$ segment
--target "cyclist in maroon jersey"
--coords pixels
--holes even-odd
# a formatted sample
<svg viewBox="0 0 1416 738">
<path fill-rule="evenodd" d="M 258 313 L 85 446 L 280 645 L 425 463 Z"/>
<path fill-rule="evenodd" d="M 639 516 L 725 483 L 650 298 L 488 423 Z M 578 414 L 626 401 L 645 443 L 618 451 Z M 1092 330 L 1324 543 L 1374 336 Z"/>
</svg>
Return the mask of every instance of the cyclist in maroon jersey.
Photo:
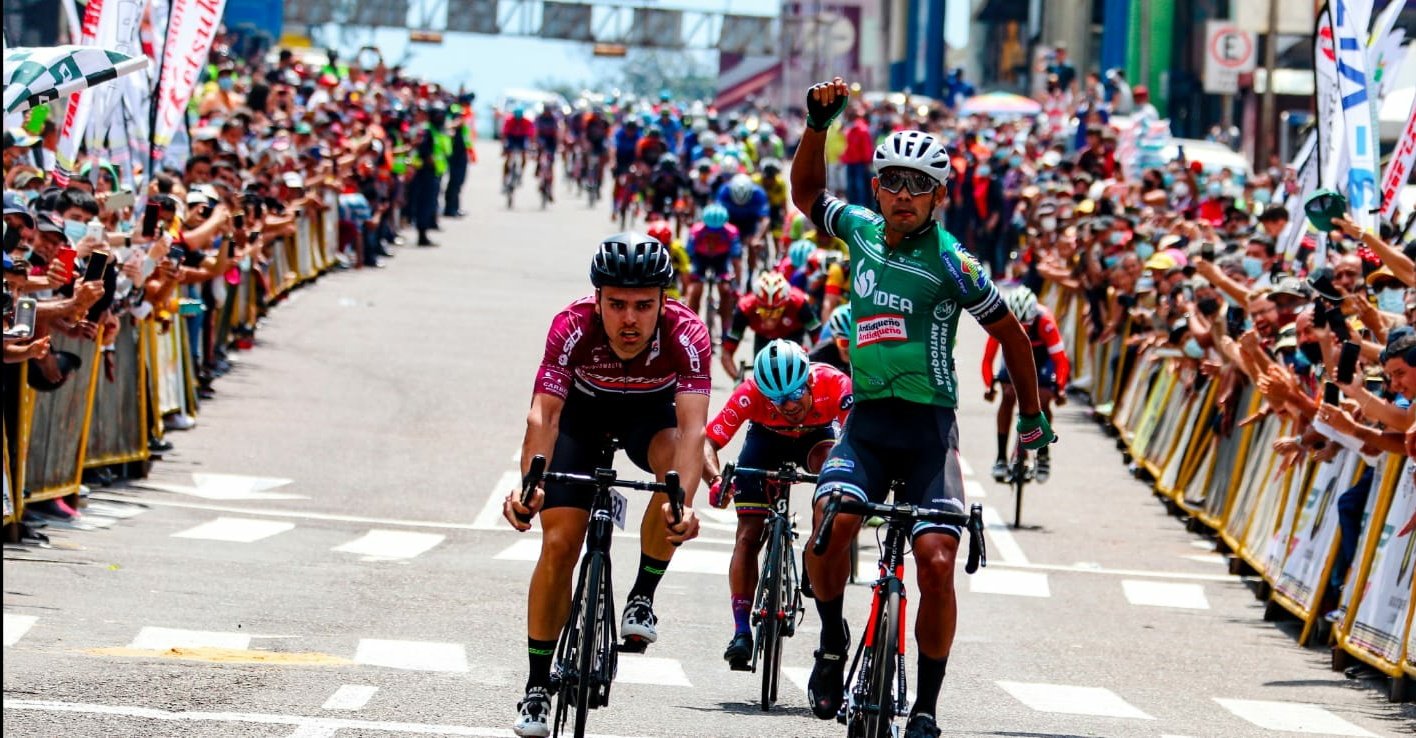
<svg viewBox="0 0 1416 738">
<path fill-rule="evenodd" d="M 633 464 L 663 480 L 668 471 L 678 470 L 685 497 L 681 524 L 670 526 L 667 497 L 656 493 L 646 510 L 641 528 L 641 558 L 636 580 L 629 594 L 619 631 L 625 640 L 647 645 L 657 639 L 656 619 L 652 608 L 654 593 L 674 551 L 673 545 L 696 537 L 699 525 L 691 508 L 700 478 L 710 379 L 711 348 L 706 327 L 686 306 L 663 295 L 673 273 L 668 249 L 654 239 L 634 232 L 607 237 L 592 262 L 591 278 L 596 294 L 574 301 L 554 318 L 534 387 L 522 453 L 522 474 L 526 473 L 534 455 L 546 456 L 550 471 L 589 474 L 598 464 L 606 438 L 615 437 Z M 529 587 L 528 648 L 530 672 L 513 731 L 519 736 L 545 736 L 549 734 L 550 670 L 553 652 L 571 605 L 573 576 L 588 524 L 592 493 L 565 485 L 546 482 L 526 508 L 520 504 L 520 489 L 511 491 L 504 504 L 504 516 L 520 532 L 530 528 L 517 517 L 541 513 L 542 551 Z"/>
</svg>

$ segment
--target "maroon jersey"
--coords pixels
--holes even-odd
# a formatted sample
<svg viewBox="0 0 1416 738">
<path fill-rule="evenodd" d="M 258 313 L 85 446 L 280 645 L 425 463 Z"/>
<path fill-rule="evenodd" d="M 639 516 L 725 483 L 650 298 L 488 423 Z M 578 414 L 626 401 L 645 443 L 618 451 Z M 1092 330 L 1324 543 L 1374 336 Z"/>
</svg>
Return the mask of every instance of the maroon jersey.
<svg viewBox="0 0 1416 738">
<path fill-rule="evenodd" d="M 622 360 L 612 351 L 601 320 L 595 313 L 595 297 L 589 296 L 573 302 L 553 319 L 536 383 L 536 392 L 566 399 L 572 387 L 591 396 L 643 395 L 663 391 L 708 395 L 710 388 L 709 364 L 711 345 L 707 328 L 699 317 L 681 303 L 668 298 L 656 332 L 648 348 L 629 360 Z"/>
</svg>

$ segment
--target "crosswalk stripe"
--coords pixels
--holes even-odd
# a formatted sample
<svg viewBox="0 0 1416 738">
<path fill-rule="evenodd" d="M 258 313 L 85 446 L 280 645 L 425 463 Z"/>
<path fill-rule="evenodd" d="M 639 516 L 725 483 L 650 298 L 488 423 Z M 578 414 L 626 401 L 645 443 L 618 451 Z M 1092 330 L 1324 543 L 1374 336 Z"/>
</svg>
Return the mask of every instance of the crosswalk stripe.
<svg viewBox="0 0 1416 738">
<path fill-rule="evenodd" d="M 465 648 L 462 644 L 434 642 L 371 639 L 360 639 L 354 658 L 355 662 L 368 665 L 419 671 L 468 672 Z"/>
<path fill-rule="evenodd" d="M 479 512 L 472 525 L 473 529 L 488 530 L 511 530 L 504 520 L 502 514 L 503 504 L 506 494 L 520 484 L 521 476 L 518 472 L 509 470 L 503 473 L 489 493 L 483 507 Z"/>
<path fill-rule="evenodd" d="M 1317 734 L 1352 736 L 1375 736 L 1371 733 L 1316 705 L 1268 701 L 1213 698 L 1217 703 L 1236 716 L 1265 730 Z"/>
<path fill-rule="evenodd" d="M 133 649 L 156 650 L 166 650 L 174 648 L 219 648 L 239 650 L 247 650 L 252 636 L 236 633 L 188 630 L 149 626 L 143 628 L 129 645 Z"/>
<path fill-rule="evenodd" d="M 214 520 L 174 534 L 171 537 L 241 543 L 251 543 L 294 529 L 295 524 L 286 522 L 228 517 L 220 517 Z"/>
<path fill-rule="evenodd" d="M 619 658 L 615 681 L 619 683 L 636 684 L 646 684 L 679 687 L 691 687 L 692 685 L 680 661 L 676 659 L 650 657 L 623 653 Z"/>
<path fill-rule="evenodd" d="M 335 692 L 321 707 L 326 710 L 356 710 L 365 706 L 379 688 L 371 685 L 342 685 Z"/>
<path fill-rule="evenodd" d="M 1210 609 L 1201 584 L 1131 580 L 1123 580 L 1122 585 L 1127 600 L 1133 605 L 1177 608 L 1184 609 Z"/>
<path fill-rule="evenodd" d="M 989 539 L 988 548 L 989 560 L 996 560 L 1001 563 L 1019 566 L 1029 564 L 1028 560 L 1009 529 L 995 509 L 985 506 L 982 511 L 986 530 Z"/>
<path fill-rule="evenodd" d="M 969 462 L 959 454 L 958 459 L 962 474 L 965 477 L 969 477 L 973 476 L 973 471 Z"/>
<path fill-rule="evenodd" d="M 675 552 L 668 569 L 670 577 L 675 573 L 694 573 L 726 576 L 731 560 L 731 551 L 705 551 L 686 547 Z M 498 560 L 523 561 L 533 562 L 539 559 L 541 544 L 540 539 L 521 539 L 494 556 Z"/>
<path fill-rule="evenodd" d="M 1040 598 L 1046 598 L 1051 596 L 1048 578 L 1045 573 L 1000 569 L 989 569 L 985 568 L 968 577 L 970 591 L 975 593 L 1011 595 Z"/>
<path fill-rule="evenodd" d="M 37 616 L 3 613 L 3 646 L 12 646 L 19 641 L 38 620 Z"/>
<path fill-rule="evenodd" d="M 286 738 L 332 738 L 337 735 L 340 728 L 336 726 L 331 726 L 309 723 L 301 725 L 293 732 L 287 735 Z"/>
<path fill-rule="evenodd" d="M 986 490 L 980 482 L 970 479 L 965 479 L 964 484 L 965 500 L 970 500 L 986 498 L 987 494 Z"/>
<path fill-rule="evenodd" d="M 333 548 L 332 551 L 357 554 L 361 554 L 374 559 L 406 559 L 415 557 L 435 547 L 445 539 L 444 535 L 438 534 L 375 529 L 368 532 L 364 536 Z"/>
<path fill-rule="evenodd" d="M 1099 687 L 1086 687 L 1037 683 L 1024 683 L 998 680 L 998 685 L 1018 701 L 1039 712 L 1139 719 L 1150 720 L 1154 718 L 1128 703 L 1124 699 L 1107 689 Z"/>
</svg>

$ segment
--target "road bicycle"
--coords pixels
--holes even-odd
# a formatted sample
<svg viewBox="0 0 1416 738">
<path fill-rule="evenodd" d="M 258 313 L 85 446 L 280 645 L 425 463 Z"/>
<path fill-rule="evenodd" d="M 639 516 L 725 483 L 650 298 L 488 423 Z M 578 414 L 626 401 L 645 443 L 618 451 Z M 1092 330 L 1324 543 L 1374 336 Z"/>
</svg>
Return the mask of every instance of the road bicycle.
<svg viewBox="0 0 1416 738">
<path fill-rule="evenodd" d="M 923 508 L 908 504 L 889 504 L 865 502 L 836 493 L 829 495 L 812 549 L 814 554 L 821 555 L 828 546 L 833 522 L 838 513 L 882 517 L 885 521 L 878 578 L 872 585 L 871 607 L 864 635 L 848 672 L 845 697 L 837 719 L 847 726 L 849 738 L 891 738 L 894 734 L 893 718 L 908 711 L 905 665 L 905 614 L 904 557 L 913 526 L 920 522 L 959 526 L 968 533 L 968 553 L 965 571 L 971 574 L 987 564 L 981 505 L 973 503 L 969 513 Z M 892 482 L 891 489 L 897 494 L 901 485 Z"/>
<path fill-rule="evenodd" d="M 601 196 L 604 163 L 603 154 L 597 151 L 592 151 L 586 155 L 581 171 L 581 176 L 589 207 L 593 208 L 598 202 Z"/>
<path fill-rule="evenodd" d="M 553 196 L 554 167 L 555 161 L 554 156 L 549 152 L 543 151 L 539 154 L 537 171 L 542 210 L 546 209 Z"/>
<path fill-rule="evenodd" d="M 740 467 L 730 463 L 723 467 L 721 485 L 727 489 L 735 477 L 755 477 L 763 480 L 770 507 L 762 535 L 764 546 L 757 591 L 751 613 L 751 623 L 754 629 L 754 652 L 750 670 L 756 673 L 759 659 L 763 666 L 760 702 L 761 709 L 766 712 L 778 699 L 783 639 L 793 636 L 804 613 L 801 588 L 801 579 L 793 543 L 798 538 L 795 516 L 790 513 L 790 487 L 797 483 L 817 483 L 817 475 L 800 471 L 794 464 L 786 463 L 776 470 Z"/>
<path fill-rule="evenodd" d="M 1012 527 L 1016 529 L 1021 527 L 1021 512 L 1024 490 L 1027 483 L 1033 481 L 1035 474 L 1035 466 L 1033 462 L 1033 452 L 1026 449 L 1019 435 L 1014 430 L 1013 435 L 1014 445 L 1005 477 L 1004 482 L 1012 487 L 1015 499 L 1015 512 Z"/>
<path fill-rule="evenodd" d="M 677 472 L 669 472 L 663 483 L 620 480 L 611 465 L 617 442 L 611 440 L 602 452 L 601 465 L 590 475 L 545 471 L 546 459 L 539 455 L 535 456 L 523 481 L 522 503 L 527 505 L 541 480 L 594 489 L 585 545 L 569 617 L 557 643 L 550 688 L 556 700 L 552 735 L 560 736 L 573 712 L 572 730 L 575 738 L 584 738 L 589 710 L 607 706 L 611 686 L 616 674 L 618 652 L 610 554 L 611 537 L 616 521 L 622 526 L 627 510 L 627 499 L 615 492 L 614 488 L 632 489 L 667 494 L 670 503 L 672 525 L 681 522 L 683 495 Z"/>
<path fill-rule="evenodd" d="M 508 210 L 513 208 L 514 194 L 521 182 L 523 164 L 522 157 L 518 156 L 518 152 L 510 152 L 509 166 L 503 182 L 503 192 L 505 196 Z"/>
</svg>

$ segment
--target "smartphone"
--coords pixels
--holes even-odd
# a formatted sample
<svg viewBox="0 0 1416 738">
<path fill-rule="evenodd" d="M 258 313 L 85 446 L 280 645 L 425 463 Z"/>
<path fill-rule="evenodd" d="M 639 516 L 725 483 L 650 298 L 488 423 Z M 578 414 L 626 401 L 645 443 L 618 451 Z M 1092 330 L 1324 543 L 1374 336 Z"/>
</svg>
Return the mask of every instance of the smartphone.
<svg viewBox="0 0 1416 738">
<path fill-rule="evenodd" d="M 108 263 L 102 275 L 104 290 L 103 294 L 95 304 L 91 306 L 86 316 L 88 321 L 95 322 L 111 307 L 116 290 L 118 267 L 117 263 Z"/>
<path fill-rule="evenodd" d="M 149 199 L 145 206 L 141 233 L 144 238 L 150 239 L 155 237 L 160 214 L 157 202 L 153 199 Z"/>
<path fill-rule="evenodd" d="M 140 272 L 140 280 L 146 281 L 156 269 L 156 261 L 149 256 L 145 256 L 142 265 Z"/>
<path fill-rule="evenodd" d="M 1330 381 L 1324 382 L 1323 400 L 1323 404 L 1335 407 L 1340 405 L 1341 394 L 1338 385 Z"/>
<path fill-rule="evenodd" d="M 86 269 L 83 277 L 84 281 L 95 281 L 103 278 L 110 256 L 108 251 L 95 251 L 90 255 L 86 265 Z"/>
<path fill-rule="evenodd" d="M 167 258 L 175 264 L 173 265 L 179 265 L 183 263 L 186 253 L 185 247 L 178 245 L 174 245 L 168 250 Z"/>
<path fill-rule="evenodd" d="M 1365 380 L 1364 387 L 1370 393 L 1379 398 L 1383 398 L 1385 382 L 1381 377 L 1372 377 Z"/>
<path fill-rule="evenodd" d="M 184 266 L 194 268 L 201 266 L 206 257 L 205 253 L 196 249 L 186 250 L 180 263 Z"/>
<path fill-rule="evenodd" d="M 234 215 L 234 224 L 236 230 L 245 230 L 245 217 L 244 213 L 239 212 Z"/>
<path fill-rule="evenodd" d="M 1214 262 L 1216 258 L 1216 250 L 1213 242 L 1207 241 L 1201 245 L 1200 252 L 1201 259 L 1208 262 Z"/>
<path fill-rule="evenodd" d="M 1361 346 L 1351 341 L 1345 341 L 1342 346 L 1336 375 L 1338 383 L 1343 384 L 1351 383 L 1355 377 L 1357 362 L 1360 355 Z"/>
<path fill-rule="evenodd" d="M 1340 305 L 1334 305 L 1329 308 L 1327 315 L 1329 328 L 1338 339 L 1344 341 L 1349 341 L 1351 337 L 1350 328 L 1341 310 Z"/>
<path fill-rule="evenodd" d="M 6 333 L 7 337 L 18 338 L 26 338 L 33 335 L 37 304 L 35 298 L 23 297 L 17 300 L 14 324 Z"/>
<path fill-rule="evenodd" d="M 130 192 L 115 192 L 110 193 L 104 204 L 104 212 L 109 213 L 116 213 L 134 205 L 136 200 L 135 195 Z"/>
<path fill-rule="evenodd" d="M 66 281 L 72 281 L 74 274 L 75 261 L 77 256 L 77 251 L 71 247 L 60 247 L 56 253 L 56 259 L 65 265 L 66 269 L 65 275 Z"/>
<path fill-rule="evenodd" d="M 96 222 L 92 222 L 87 225 L 86 237 L 89 238 L 102 240 L 106 240 L 106 231 L 101 223 Z"/>
</svg>

